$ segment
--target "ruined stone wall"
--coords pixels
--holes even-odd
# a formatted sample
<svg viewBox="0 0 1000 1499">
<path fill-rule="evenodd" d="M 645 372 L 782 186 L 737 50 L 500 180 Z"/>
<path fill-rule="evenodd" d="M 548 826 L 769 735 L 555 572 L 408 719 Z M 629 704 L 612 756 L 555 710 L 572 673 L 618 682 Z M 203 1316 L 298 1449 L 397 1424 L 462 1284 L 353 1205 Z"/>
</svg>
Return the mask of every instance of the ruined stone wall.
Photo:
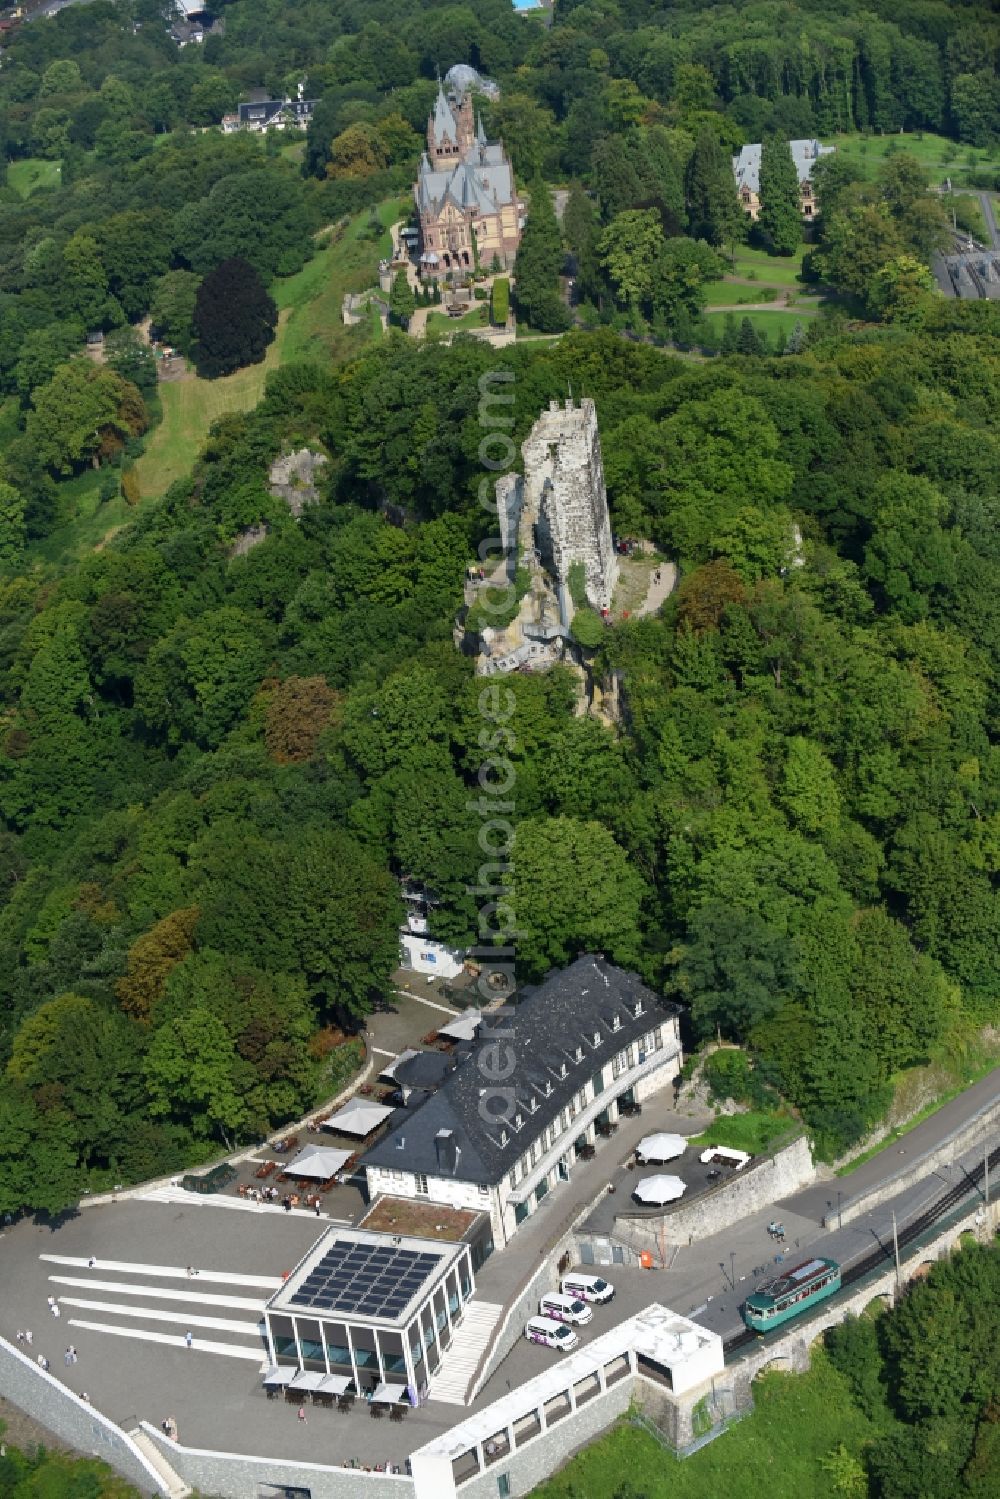
<svg viewBox="0 0 1000 1499">
<path fill-rule="evenodd" d="M 542 557 L 559 582 L 566 582 L 573 562 L 581 562 L 585 568 L 588 598 L 596 608 L 610 607 L 618 572 L 610 526 L 596 413 L 593 402 L 585 399 L 579 407 L 568 401 L 563 409 L 554 403 L 542 414 L 523 445 L 525 518 L 534 523 Z"/>
</svg>

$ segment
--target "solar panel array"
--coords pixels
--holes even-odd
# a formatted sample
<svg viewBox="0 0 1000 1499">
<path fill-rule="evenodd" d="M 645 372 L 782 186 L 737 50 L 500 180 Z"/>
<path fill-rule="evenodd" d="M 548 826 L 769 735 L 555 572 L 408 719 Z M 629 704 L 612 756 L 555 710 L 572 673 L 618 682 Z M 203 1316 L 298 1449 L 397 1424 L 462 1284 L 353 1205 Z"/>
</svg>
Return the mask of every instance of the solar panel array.
<svg viewBox="0 0 1000 1499">
<path fill-rule="evenodd" d="M 289 1305 L 322 1313 L 337 1313 L 391 1320 L 398 1318 L 440 1263 L 441 1256 L 399 1247 L 337 1239 L 290 1298 Z"/>
</svg>

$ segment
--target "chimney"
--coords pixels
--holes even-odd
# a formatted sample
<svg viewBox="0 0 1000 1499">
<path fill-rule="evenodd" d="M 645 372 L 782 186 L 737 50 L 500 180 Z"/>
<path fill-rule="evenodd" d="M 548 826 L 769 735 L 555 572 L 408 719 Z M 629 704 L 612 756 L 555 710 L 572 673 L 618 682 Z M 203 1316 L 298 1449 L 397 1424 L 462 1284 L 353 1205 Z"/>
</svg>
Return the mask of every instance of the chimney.
<svg viewBox="0 0 1000 1499">
<path fill-rule="evenodd" d="M 442 1173 L 453 1174 L 457 1164 L 458 1153 L 454 1134 L 452 1130 L 441 1129 L 435 1137 L 435 1146 L 438 1168 Z"/>
</svg>

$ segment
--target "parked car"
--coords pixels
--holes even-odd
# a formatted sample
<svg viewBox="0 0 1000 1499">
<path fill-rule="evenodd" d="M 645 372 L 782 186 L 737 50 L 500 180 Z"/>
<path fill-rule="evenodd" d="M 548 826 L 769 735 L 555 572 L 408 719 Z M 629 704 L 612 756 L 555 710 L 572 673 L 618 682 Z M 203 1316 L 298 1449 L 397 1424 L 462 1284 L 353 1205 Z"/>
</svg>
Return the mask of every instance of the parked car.
<svg viewBox="0 0 1000 1499">
<path fill-rule="evenodd" d="M 593 1319 L 593 1310 L 582 1300 L 560 1292 L 552 1292 L 541 1296 L 539 1303 L 539 1315 L 557 1321 L 573 1324 L 586 1324 Z"/>
<path fill-rule="evenodd" d="M 562 1278 L 559 1288 L 562 1292 L 576 1299 L 597 1304 L 604 1304 L 611 1301 L 615 1294 L 613 1285 L 601 1278 L 577 1272 L 573 1272 Z"/>
<path fill-rule="evenodd" d="M 558 1322 L 546 1317 L 539 1316 L 528 1320 L 525 1330 L 525 1336 L 529 1341 L 567 1352 L 576 1347 L 579 1341 L 576 1333 L 563 1322 Z"/>
</svg>

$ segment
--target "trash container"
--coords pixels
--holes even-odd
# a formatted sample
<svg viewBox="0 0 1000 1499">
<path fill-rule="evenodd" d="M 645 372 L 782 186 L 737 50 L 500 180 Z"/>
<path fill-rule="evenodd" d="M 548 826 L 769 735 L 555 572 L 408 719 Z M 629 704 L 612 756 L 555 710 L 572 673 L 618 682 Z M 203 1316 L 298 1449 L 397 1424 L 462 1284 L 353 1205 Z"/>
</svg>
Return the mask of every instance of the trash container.
<svg viewBox="0 0 1000 1499">
<path fill-rule="evenodd" d="M 648 1269 L 653 1267 L 653 1257 L 650 1251 L 642 1251 L 640 1254 L 640 1263 L 642 1268 Z"/>
</svg>

